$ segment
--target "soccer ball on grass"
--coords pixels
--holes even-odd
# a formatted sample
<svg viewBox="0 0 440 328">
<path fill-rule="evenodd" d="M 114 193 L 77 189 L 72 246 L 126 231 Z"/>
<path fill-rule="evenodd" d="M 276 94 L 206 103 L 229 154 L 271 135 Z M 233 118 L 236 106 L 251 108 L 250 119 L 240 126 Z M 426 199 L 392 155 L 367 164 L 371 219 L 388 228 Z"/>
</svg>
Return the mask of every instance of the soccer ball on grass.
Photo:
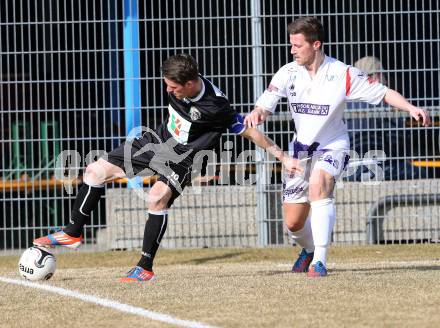
<svg viewBox="0 0 440 328">
<path fill-rule="evenodd" d="M 54 255 L 48 251 L 40 247 L 33 246 L 25 250 L 21 257 L 19 261 L 19 272 L 21 276 L 28 280 L 35 281 L 43 280 L 47 280 L 51 278 L 55 272 L 56 266 L 56 259 Z"/>
</svg>

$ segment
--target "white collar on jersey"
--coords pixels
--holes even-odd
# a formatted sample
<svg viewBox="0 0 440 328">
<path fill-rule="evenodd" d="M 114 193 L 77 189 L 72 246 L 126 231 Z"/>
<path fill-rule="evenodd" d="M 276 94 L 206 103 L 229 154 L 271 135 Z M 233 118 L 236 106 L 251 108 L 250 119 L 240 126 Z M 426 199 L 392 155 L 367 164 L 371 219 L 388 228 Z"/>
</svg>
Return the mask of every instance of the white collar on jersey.
<svg viewBox="0 0 440 328">
<path fill-rule="evenodd" d="M 199 100 L 203 95 L 205 91 L 205 85 L 203 79 L 200 77 L 199 77 L 202 84 L 201 90 L 197 96 L 193 98 L 185 97 L 183 100 L 188 103 L 191 102 L 195 102 Z"/>
</svg>

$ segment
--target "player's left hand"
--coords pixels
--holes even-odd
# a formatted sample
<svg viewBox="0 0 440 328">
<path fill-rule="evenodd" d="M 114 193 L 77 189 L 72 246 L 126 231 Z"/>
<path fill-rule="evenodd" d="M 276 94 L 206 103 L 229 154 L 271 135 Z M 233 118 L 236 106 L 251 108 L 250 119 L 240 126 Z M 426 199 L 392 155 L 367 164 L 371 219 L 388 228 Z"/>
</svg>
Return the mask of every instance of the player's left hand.
<svg viewBox="0 0 440 328">
<path fill-rule="evenodd" d="M 250 128 L 254 128 L 258 125 L 264 122 L 264 121 L 269 114 L 270 112 L 264 110 L 263 108 L 259 107 L 255 107 L 249 114 L 245 116 L 244 120 L 244 124 Z"/>
<path fill-rule="evenodd" d="M 431 121 L 430 117 L 428 113 L 425 109 L 417 107 L 413 107 L 410 111 L 411 116 L 417 121 L 420 122 L 420 118 L 424 127 L 431 125 Z"/>
<path fill-rule="evenodd" d="M 300 173 L 303 172 L 303 168 L 301 165 L 301 161 L 297 159 L 290 156 L 285 156 L 282 160 L 283 165 L 287 171 L 287 172 L 291 173 L 298 172 Z"/>
</svg>

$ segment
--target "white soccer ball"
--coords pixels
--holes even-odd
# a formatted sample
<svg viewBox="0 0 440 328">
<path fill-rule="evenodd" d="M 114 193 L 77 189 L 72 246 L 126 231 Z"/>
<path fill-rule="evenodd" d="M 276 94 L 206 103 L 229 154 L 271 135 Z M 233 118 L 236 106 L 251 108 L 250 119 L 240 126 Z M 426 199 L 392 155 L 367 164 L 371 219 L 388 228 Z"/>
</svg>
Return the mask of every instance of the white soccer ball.
<svg viewBox="0 0 440 328">
<path fill-rule="evenodd" d="M 19 261 L 19 272 L 21 276 L 28 280 L 34 281 L 43 280 L 47 280 L 51 278 L 54 273 L 56 269 L 56 259 L 54 255 L 48 251 L 40 247 L 33 246 L 27 249 L 22 255 Z"/>
</svg>

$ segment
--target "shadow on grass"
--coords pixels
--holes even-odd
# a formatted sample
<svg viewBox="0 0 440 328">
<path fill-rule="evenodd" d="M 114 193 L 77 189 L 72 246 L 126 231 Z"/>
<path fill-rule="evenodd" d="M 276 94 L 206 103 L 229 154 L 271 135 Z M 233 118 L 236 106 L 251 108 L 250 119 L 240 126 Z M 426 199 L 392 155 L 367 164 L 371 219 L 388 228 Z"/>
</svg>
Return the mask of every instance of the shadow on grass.
<svg viewBox="0 0 440 328">
<path fill-rule="evenodd" d="M 294 275 L 291 271 L 281 270 L 263 270 L 254 272 L 234 273 L 222 272 L 221 271 L 221 275 L 217 276 L 219 277 L 228 279 L 232 277 L 245 277 L 255 279 L 253 278 L 258 279 L 259 276 L 269 276 L 290 275 Z M 205 276 L 208 274 L 198 274 L 199 277 Z M 212 275 L 210 272 L 208 275 Z"/>
<path fill-rule="evenodd" d="M 228 253 L 217 256 L 212 256 L 197 258 L 186 261 L 179 262 L 182 264 L 193 264 L 197 265 L 204 264 L 211 262 L 224 260 L 233 258 L 238 257 L 244 254 L 244 252 L 231 252 L 233 253 Z"/>
<path fill-rule="evenodd" d="M 258 271 L 257 274 L 263 276 L 273 276 L 287 274 L 291 274 L 293 273 L 289 270 L 265 270 L 263 271 Z"/>
<path fill-rule="evenodd" d="M 68 281 L 83 280 L 83 278 L 81 277 L 64 277 L 57 279 L 53 279 L 56 280 L 64 282 Z"/>
<path fill-rule="evenodd" d="M 332 272 L 358 272 L 370 274 L 386 273 L 390 271 L 440 271 L 440 266 L 436 265 L 428 266 L 424 265 L 426 266 L 408 266 L 400 267 L 402 266 L 396 267 L 396 266 L 372 268 L 337 268 L 337 267 L 330 270 Z"/>
<path fill-rule="evenodd" d="M 369 275 L 383 274 L 395 271 L 401 271 L 399 272 L 408 271 L 440 271 L 440 266 L 436 265 L 428 266 L 418 266 L 398 267 L 394 266 L 379 268 L 363 268 L 355 269 L 357 268 L 352 269 L 340 268 L 333 268 L 329 270 L 330 275 L 332 272 L 337 273 L 352 272 L 356 272 L 363 273 Z M 258 275 L 267 276 L 272 276 L 285 274 L 292 272 L 289 270 L 264 270 L 256 272 Z"/>
</svg>

